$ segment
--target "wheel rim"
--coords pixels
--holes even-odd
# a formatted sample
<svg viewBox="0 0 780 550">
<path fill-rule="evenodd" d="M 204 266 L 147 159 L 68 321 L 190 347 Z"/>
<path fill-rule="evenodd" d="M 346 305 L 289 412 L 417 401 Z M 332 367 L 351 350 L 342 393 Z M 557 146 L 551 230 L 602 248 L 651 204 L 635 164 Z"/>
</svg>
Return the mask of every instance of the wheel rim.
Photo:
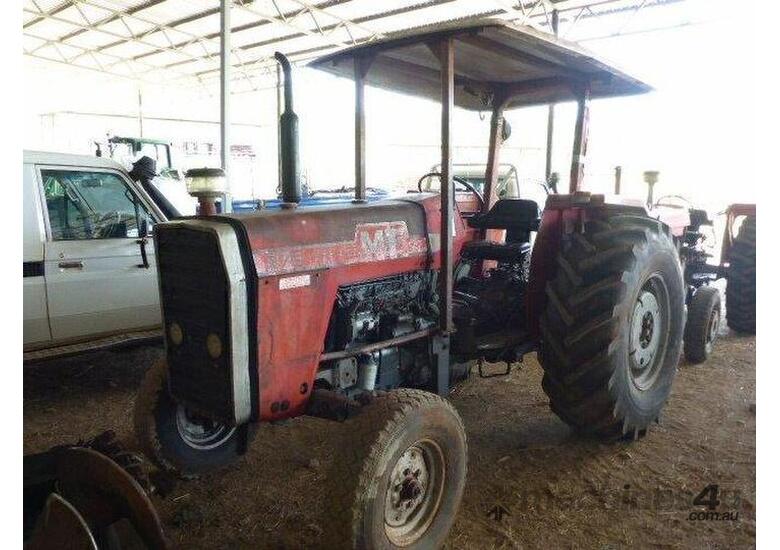
<svg viewBox="0 0 780 550">
<path fill-rule="evenodd" d="M 632 314 L 630 324 L 629 351 L 629 361 L 631 378 L 634 384 L 639 390 L 644 391 L 652 387 L 658 377 L 665 354 L 669 321 L 669 306 L 668 291 L 661 275 L 652 275 L 639 292 Z"/>
<path fill-rule="evenodd" d="M 177 405 L 176 418 L 176 424 L 179 435 L 184 442 L 189 446 L 198 450 L 209 450 L 218 447 L 231 437 L 235 431 L 236 427 L 229 427 L 225 425 L 197 415 L 190 412 L 183 405 Z"/>
<path fill-rule="evenodd" d="M 718 308 L 715 308 L 711 313 L 707 331 L 707 336 L 705 342 L 705 349 L 708 355 L 711 353 L 713 344 L 717 337 L 720 321 L 720 312 Z"/>
<path fill-rule="evenodd" d="M 444 457 L 440 447 L 432 440 L 421 440 L 406 449 L 399 458 L 391 471 L 385 502 L 385 531 L 390 541 L 397 546 L 407 546 L 417 541 L 426 531 L 438 512 L 445 480 Z"/>
</svg>

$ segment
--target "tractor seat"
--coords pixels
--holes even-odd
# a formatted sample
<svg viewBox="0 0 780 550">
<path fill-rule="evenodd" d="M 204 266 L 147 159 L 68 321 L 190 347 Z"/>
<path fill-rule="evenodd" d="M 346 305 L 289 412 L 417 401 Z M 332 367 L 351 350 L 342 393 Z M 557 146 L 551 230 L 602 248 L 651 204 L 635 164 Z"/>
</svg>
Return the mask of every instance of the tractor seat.
<svg viewBox="0 0 780 550">
<path fill-rule="evenodd" d="M 500 243 L 489 241 L 473 241 L 465 244 L 462 250 L 462 258 L 472 260 L 494 260 L 501 263 L 518 264 L 522 262 L 523 256 L 530 252 L 531 246 L 528 242 L 506 243 Z"/>
<path fill-rule="evenodd" d="M 540 222 L 540 213 L 538 205 L 535 201 L 523 199 L 499 199 L 487 214 L 477 214 L 468 219 L 468 225 L 473 228 L 482 229 L 502 229 L 507 231 L 506 243 L 522 243 L 530 241 L 530 232 L 538 230 Z"/>
</svg>

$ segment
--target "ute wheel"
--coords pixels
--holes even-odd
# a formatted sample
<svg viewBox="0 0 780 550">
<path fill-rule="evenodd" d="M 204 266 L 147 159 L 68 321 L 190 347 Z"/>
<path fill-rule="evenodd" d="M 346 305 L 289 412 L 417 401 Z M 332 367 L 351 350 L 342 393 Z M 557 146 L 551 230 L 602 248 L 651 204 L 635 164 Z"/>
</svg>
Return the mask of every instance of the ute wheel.
<svg viewBox="0 0 780 550">
<path fill-rule="evenodd" d="M 540 322 L 542 336 L 539 359 L 544 371 L 543 388 L 550 400 L 551 409 L 563 420 L 578 431 L 609 439 L 643 436 L 651 422 L 657 421 L 669 394 L 680 356 L 685 312 L 683 281 L 677 252 L 666 226 L 647 217 L 628 215 L 616 215 L 605 220 L 587 222 L 582 232 L 563 235 L 556 276 L 546 287 L 547 305 Z"/>
<path fill-rule="evenodd" d="M 747 334 L 755 334 L 756 318 L 756 216 L 747 216 L 743 222 L 730 250 L 730 263 L 728 275 L 726 294 L 726 314 L 728 327 L 737 332 Z"/>
<path fill-rule="evenodd" d="M 344 455 L 335 457 L 331 476 L 333 491 L 328 510 L 328 547 L 389 549 L 402 547 L 419 548 L 435 548 L 440 546 L 450 530 L 463 494 L 466 476 L 467 444 L 463 423 L 454 408 L 445 400 L 434 394 L 418 390 L 401 389 L 369 396 L 356 418 L 346 421 L 347 439 L 343 442 Z"/>
<path fill-rule="evenodd" d="M 176 403 L 168 393 L 166 360 L 160 360 L 147 372 L 141 384 L 135 405 L 134 416 L 135 433 L 142 450 L 162 469 L 187 478 L 221 467 L 236 459 L 243 447 L 239 428 L 226 426 L 189 413 L 185 407 Z"/>
<path fill-rule="evenodd" d="M 711 354 L 714 342 L 717 338 L 720 324 L 721 310 L 720 292 L 715 287 L 703 286 L 696 290 L 689 306 L 684 338 L 684 351 L 686 359 L 691 363 L 695 364 L 705 362 Z"/>
</svg>

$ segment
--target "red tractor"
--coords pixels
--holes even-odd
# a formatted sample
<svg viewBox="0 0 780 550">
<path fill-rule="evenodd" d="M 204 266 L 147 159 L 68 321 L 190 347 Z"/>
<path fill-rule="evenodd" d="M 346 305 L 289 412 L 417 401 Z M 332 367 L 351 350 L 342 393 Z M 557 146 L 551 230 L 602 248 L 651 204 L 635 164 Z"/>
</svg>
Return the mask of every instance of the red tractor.
<svg viewBox="0 0 780 550">
<path fill-rule="evenodd" d="M 687 300 L 696 298 L 683 274 L 682 260 L 689 223 L 671 226 L 653 217 L 640 202 L 615 202 L 582 191 L 589 99 L 647 92 L 651 88 L 573 44 L 531 29 L 485 20 L 424 28 L 335 53 L 314 62 L 314 67 L 355 80 L 355 200 L 350 204 L 298 209 L 297 119 L 293 112 L 289 63 L 278 53 L 285 73 L 286 110 L 282 118 L 282 186 L 286 209 L 241 215 L 202 216 L 161 224 L 155 232 L 167 356 L 146 375 L 137 401 L 135 423 L 140 442 L 160 466 L 188 477 L 221 466 L 246 451 L 255 424 L 308 415 L 346 422 L 343 456 L 335 457 L 328 529 L 332 547 L 389 548 L 439 546 L 454 521 L 466 479 L 467 446 L 463 422 L 446 397 L 451 387 L 488 363 L 514 364 L 535 351 L 544 370 L 543 386 L 554 412 L 576 430 L 611 440 L 642 437 L 657 418 L 669 395 L 683 344 Z M 363 90 L 365 83 L 441 101 L 441 193 L 415 193 L 393 200 L 366 203 Z M 550 194 L 542 215 L 535 201 L 497 198 L 496 193 L 504 109 L 569 101 L 578 103 L 569 194 Z M 455 106 L 492 112 L 489 153 L 483 192 L 452 175 L 452 113 Z M 739 256 L 733 247 L 732 270 Z"/>
</svg>

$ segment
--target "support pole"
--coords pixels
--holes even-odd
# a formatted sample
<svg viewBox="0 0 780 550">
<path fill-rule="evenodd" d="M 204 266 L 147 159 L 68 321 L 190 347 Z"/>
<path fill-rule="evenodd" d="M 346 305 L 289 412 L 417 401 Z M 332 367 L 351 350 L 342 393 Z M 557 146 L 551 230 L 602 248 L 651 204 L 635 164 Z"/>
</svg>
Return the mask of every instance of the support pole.
<svg viewBox="0 0 780 550">
<path fill-rule="evenodd" d="M 143 108 L 142 91 L 139 85 L 138 92 L 138 111 L 139 133 L 139 137 L 143 137 Z"/>
<path fill-rule="evenodd" d="M 585 82 L 576 86 L 575 90 L 578 100 L 578 106 L 572 155 L 570 179 L 569 193 L 573 194 L 581 190 L 584 174 L 585 159 L 587 151 L 589 108 L 591 87 L 589 82 Z"/>
<path fill-rule="evenodd" d="M 614 170 L 614 195 L 620 195 L 621 189 L 622 170 L 622 166 L 616 166 Z"/>
<path fill-rule="evenodd" d="M 440 42 L 441 86 L 441 104 L 442 108 L 441 129 L 441 191 L 440 196 L 441 206 L 440 245 L 441 268 L 440 275 L 441 282 L 440 287 L 440 311 L 439 328 L 445 334 L 452 332 L 452 312 L 453 268 L 452 248 L 453 234 L 453 214 L 454 189 L 452 175 L 452 114 L 454 107 L 454 51 L 452 37 L 447 37 Z"/>
<path fill-rule="evenodd" d="M 497 200 L 497 186 L 500 161 L 499 161 L 504 123 L 503 113 L 504 107 L 504 101 L 496 96 L 492 113 L 491 120 L 489 143 L 488 155 L 485 178 L 483 213 L 487 213 Z"/>
<path fill-rule="evenodd" d="M 545 177 L 545 182 L 549 183 L 552 171 L 553 134 L 554 132 L 554 122 L 555 104 L 550 104 L 548 107 L 547 132 L 546 154 Z M 558 35 L 559 12 L 555 8 L 552 12 L 552 28 L 556 38 Z"/>
<path fill-rule="evenodd" d="M 231 65 L 230 54 L 231 50 L 230 39 L 231 32 L 230 11 L 232 0 L 220 0 L 220 132 L 221 166 L 226 175 L 226 190 L 222 207 L 223 212 L 232 212 L 232 199 L 230 193 L 230 182 L 231 178 L 230 163 L 230 138 L 229 134 L 230 112 L 230 91 Z"/>
<path fill-rule="evenodd" d="M 366 196 L 365 142 L 365 106 L 364 101 L 365 77 L 370 63 L 369 59 L 356 57 L 354 60 L 355 102 L 355 202 L 366 202 Z"/>
</svg>

